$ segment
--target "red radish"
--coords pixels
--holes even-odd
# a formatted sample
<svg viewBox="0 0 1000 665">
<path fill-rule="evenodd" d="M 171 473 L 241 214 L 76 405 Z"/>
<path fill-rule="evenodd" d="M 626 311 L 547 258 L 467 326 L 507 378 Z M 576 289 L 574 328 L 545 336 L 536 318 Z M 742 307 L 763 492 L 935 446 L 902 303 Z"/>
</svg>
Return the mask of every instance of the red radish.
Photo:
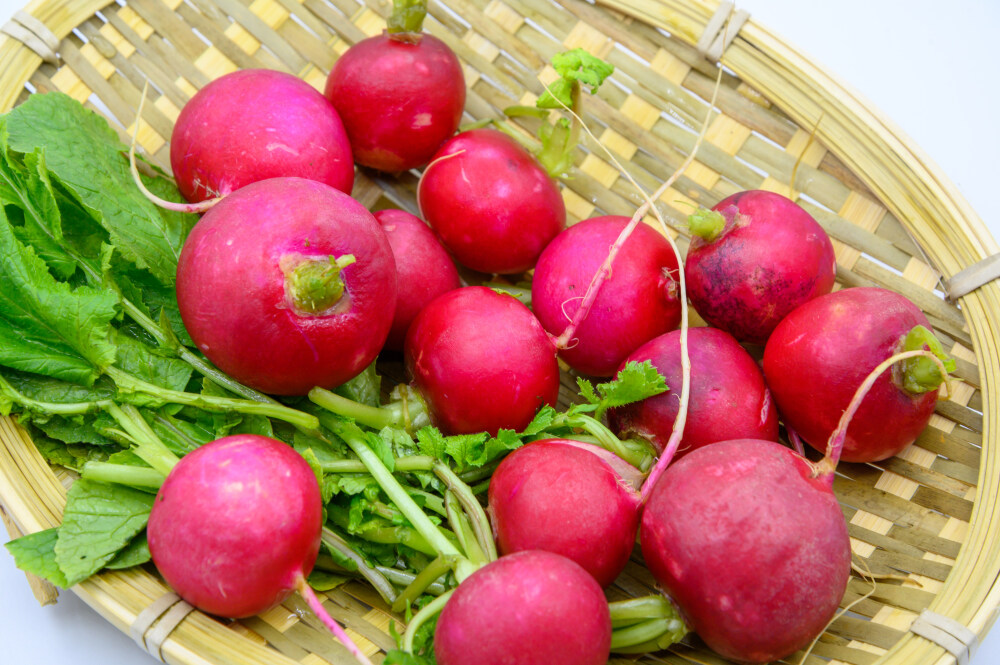
<svg viewBox="0 0 1000 665">
<path fill-rule="evenodd" d="M 461 282 L 456 268 L 450 257 L 430 228 L 418 218 L 402 210 L 387 209 L 376 212 L 374 216 L 386 233 L 394 256 L 397 274 L 397 298 L 393 322 L 386 343 L 387 348 L 398 350 L 402 349 L 408 328 L 421 309 L 438 295 L 461 286 Z"/>
<path fill-rule="evenodd" d="M 831 291 L 835 278 L 836 266 L 832 243 L 820 225 L 804 210 L 788 198 L 772 192 L 756 190 L 736 193 L 719 202 L 712 210 L 719 214 L 692 215 L 692 238 L 685 264 L 689 298 L 696 311 L 711 325 L 727 331 L 740 341 L 763 344 L 773 329 L 786 314 L 802 303 Z"/>
<path fill-rule="evenodd" d="M 677 259 L 668 241 L 649 225 L 639 224 L 619 250 L 611 274 L 602 285 L 586 319 L 575 329 L 574 341 L 560 351 L 561 357 L 573 368 L 585 374 L 608 377 L 619 369 L 627 355 L 645 342 L 676 327 L 681 319 L 681 304 L 675 279 L 678 268 Z M 609 249 L 629 223 L 629 217 L 603 216 L 582 221 L 561 232 L 546 248 L 539 259 L 532 282 L 532 307 L 545 329 L 555 336 L 564 331 L 578 309 L 590 283 L 607 257 Z"/>
<path fill-rule="evenodd" d="M 610 610 L 600 586 L 583 568 L 565 557 L 543 551 L 524 551 L 501 558 L 476 571 L 458 586 L 440 614 L 435 631 L 434 654 L 439 665 L 603 665 L 609 657 L 611 634 Z"/>
<path fill-rule="evenodd" d="M 201 218 L 186 241 L 178 263 L 177 296 L 183 323 L 200 350 L 219 368 L 242 383 L 266 393 L 294 395 L 306 393 L 315 386 L 332 388 L 350 379 L 375 360 L 390 328 L 396 285 L 394 262 L 388 240 L 371 213 L 351 197 L 322 183 L 298 178 L 276 178 L 249 185 L 226 197 Z"/>
<path fill-rule="evenodd" d="M 224 196 L 248 184 L 273 177 L 301 177 L 319 181 L 347 193 L 352 192 L 354 169 L 348 138 L 338 113 L 326 98 L 306 82 L 290 74 L 264 69 L 249 69 L 227 74 L 209 83 L 191 98 L 178 116 L 171 138 L 170 152 L 171 166 L 179 189 L 188 201 L 195 202 Z"/>
<path fill-rule="evenodd" d="M 842 599 L 850 572 L 851 552 L 845 519 L 832 491 L 832 469 L 821 473 L 808 461 L 776 442 L 743 439 L 716 443 L 693 451 L 667 468 L 652 491 L 643 511 L 640 536 L 644 559 L 659 584 L 678 607 L 685 621 L 716 653 L 739 662 L 764 663 L 782 658 L 805 646 L 826 627 Z"/>
<path fill-rule="evenodd" d="M 356 43 L 340 56 L 327 79 L 325 94 L 339 112 L 349 136 L 355 161 L 361 165 L 387 172 L 397 172 L 423 166 L 430 160 L 441 144 L 457 130 L 464 110 L 466 91 L 462 67 L 454 52 L 443 41 L 420 31 L 426 9 L 423 2 L 401 3 L 397 1 L 387 32 Z"/>
<path fill-rule="evenodd" d="M 542 550 L 563 555 L 579 564 L 604 587 L 609 586 L 623 570 L 633 550 L 639 523 L 641 472 L 598 446 L 562 439 L 547 439 L 531 443 L 512 452 L 502 461 L 492 476 L 489 487 L 489 512 L 500 554 L 506 554 L 526 550 Z"/>
<path fill-rule="evenodd" d="M 311 571 L 319 550 L 322 521 L 322 504 L 316 476 L 306 461 L 289 445 L 258 435 L 234 435 L 203 446 L 182 458 L 161 486 L 148 522 L 149 546 L 155 565 L 173 589 L 187 601 L 210 614 L 234 618 L 256 615 L 281 602 L 295 591 L 301 579 Z"/>
<path fill-rule="evenodd" d="M 530 310 L 512 296 L 497 293 L 487 287 L 471 286 L 447 292 L 424 307 L 410 327 L 404 347 L 405 364 L 414 386 L 426 403 L 431 422 L 451 435 L 487 431 L 495 436 L 500 428 L 523 430 L 542 406 L 556 404 L 560 382 L 555 350 L 547 335 Z"/>
<path fill-rule="evenodd" d="M 148 521 L 147 532 L 152 560 L 169 585 L 189 603 L 206 612 L 229 618 L 254 616 L 276 606 L 296 590 L 303 594 L 311 607 L 362 664 L 370 663 L 322 607 L 304 579 L 312 569 L 319 551 L 322 522 L 322 501 L 317 477 L 309 464 L 291 447 L 279 441 L 258 435 L 242 434 L 218 439 L 186 455 L 173 467 L 158 492 Z"/>
<path fill-rule="evenodd" d="M 418 185 L 418 200 L 422 214 L 460 264 L 483 273 L 514 274 L 533 267 L 543 249 L 564 227 L 566 220 L 565 207 L 558 187 L 531 154 L 502 132 L 492 129 L 474 129 L 459 134 L 442 145 L 423 174 Z"/>
<path fill-rule="evenodd" d="M 864 377 L 878 364 L 904 348 L 921 348 L 930 338 L 917 336 L 915 344 L 907 345 L 907 337 L 916 326 L 930 327 L 928 320 L 914 304 L 901 295 L 877 287 L 847 288 L 818 298 L 798 307 L 778 325 L 765 347 L 763 369 L 783 420 L 806 442 L 818 450 L 824 445 Z M 842 459 L 853 462 L 878 461 L 895 455 L 912 442 L 926 426 L 935 408 L 941 376 L 935 369 L 926 381 L 912 377 L 920 363 L 896 367 L 879 378 L 848 428 Z"/>
<path fill-rule="evenodd" d="M 776 409 L 759 367 L 752 357 L 726 332 L 714 328 L 697 327 L 687 330 L 691 367 L 690 399 L 685 427 L 675 458 L 700 447 L 720 441 L 743 438 L 778 441 L 778 421 Z M 676 330 L 650 340 L 630 354 L 623 363 L 650 361 L 663 377 L 671 390 L 644 400 L 608 410 L 609 427 L 620 437 L 638 436 L 650 441 L 662 454 L 670 438 L 678 411 L 681 380 L 680 331 Z"/>
</svg>

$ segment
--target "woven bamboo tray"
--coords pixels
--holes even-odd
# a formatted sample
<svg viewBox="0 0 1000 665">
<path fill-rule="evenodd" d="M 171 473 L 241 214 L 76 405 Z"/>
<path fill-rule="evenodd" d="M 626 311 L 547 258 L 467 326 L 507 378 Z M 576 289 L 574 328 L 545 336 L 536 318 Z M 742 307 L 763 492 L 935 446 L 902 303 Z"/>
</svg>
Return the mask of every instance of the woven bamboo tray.
<svg viewBox="0 0 1000 665">
<path fill-rule="evenodd" d="M 1000 483 L 997 423 L 1000 370 L 1000 285 L 990 282 L 953 302 L 946 297 L 955 274 L 999 252 L 998 244 L 951 184 L 887 122 L 836 81 L 753 20 L 721 34 L 734 38 L 720 58 L 726 68 L 713 119 L 695 162 L 660 201 L 665 217 L 679 230 L 691 204 L 709 205 L 739 189 L 766 188 L 792 195 L 821 222 L 835 241 L 840 285 L 880 285 L 905 294 L 924 310 L 959 365 L 954 389 L 917 442 L 898 457 L 877 465 L 843 465 L 835 486 L 850 527 L 857 563 L 881 578 L 876 585 L 852 577 L 843 605 L 858 601 L 822 637 L 807 662 L 922 664 L 954 662 L 946 649 L 910 631 L 916 617 L 931 610 L 985 635 L 1000 605 Z M 382 30 L 390 2 L 346 0 L 130 0 L 125 6 L 100 0 L 36 0 L 25 9 L 43 25 L 25 28 L 48 35 L 50 43 L 26 37 L 47 60 L 15 39 L 0 35 L 0 113 L 36 92 L 62 90 L 108 116 L 124 134 L 133 127 L 141 89 L 147 77 L 159 91 L 147 105 L 138 141 L 154 161 L 167 168 L 172 121 L 197 88 L 235 68 L 266 67 L 293 72 L 321 89 L 332 63 L 350 44 Z M 585 121 L 649 191 L 678 167 L 692 148 L 711 96 L 716 68 L 695 45 L 711 46 L 718 29 L 715 0 L 536 0 L 449 0 L 432 2 L 425 29 L 446 41 L 465 63 L 468 119 L 495 117 L 510 103 L 531 103 L 554 74 L 546 64 L 556 51 L 582 46 L 616 65 L 613 80 L 588 102 Z M 257 618 L 225 623 L 196 612 L 182 620 L 162 645 L 162 659 L 177 664 L 350 663 L 349 656 L 293 600 Z M 0 504 L 12 534 L 32 532 L 58 524 L 70 475 L 47 466 L 17 425 L 0 420 Z M 595 144 L 585 143 L 564 194 L 571 223 L 596 214 L 631 214 L 641 199 Z M 116 627 L 127 632 L 143 609 L 169 591 L 149 568 L 96 576 L 72 589 Z M 370 654 L 390 648 L 389 615 L 375 593 L 358 582 L 329 593 L 326 605 Z M 354 195 L 371 208 L 399 206 L 415 212 L 415 175 L 394 179 L 359 173 Z M 722 663 L 691 638 L 670 652 L 644 657 L 639 662 Z M 650 593 L 654 580 L 636 559 L 609 593 L 615 598 Z"/>
</svg>

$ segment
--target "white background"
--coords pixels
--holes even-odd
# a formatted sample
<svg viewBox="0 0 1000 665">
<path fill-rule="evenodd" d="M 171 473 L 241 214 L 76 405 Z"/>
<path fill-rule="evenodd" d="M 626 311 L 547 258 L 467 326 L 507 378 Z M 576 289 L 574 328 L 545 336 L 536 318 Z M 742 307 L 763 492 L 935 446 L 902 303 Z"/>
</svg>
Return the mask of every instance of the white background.
<svg viewBox="0 0 1000 665">
<path fill-rule="evenodd" d="M 996 159 L 1000 152 L 1000 123 L 996 122 L 1000 99 L 996 93 L 997 43 L 1000 38 L 1000 3 L 990 0 L 842 0 L 811 3 L 798 0 L 744 0 L 737 5 L 751 12 L 753 18 L 769 27 L 866 96 L 920 146 L 958 186 L 992 231 L 994 238 L 1000 239 L 1000 221 L 990 205 L 997 179 Z M 155 661 L 70 592 L 63 592 L 58 605 L 40 608 L 33 599 L 23 577 L 5 550 L 0 549 L 0 662 L 14 664 L 70 663 L 74 665 L 149 665 Z M 973 659 L 973 665 L 1000 663 L 1000 626 L 985 641 Z M 0 23 L 22 7 L 25 0 L 0 0 Z"/>
</svg>

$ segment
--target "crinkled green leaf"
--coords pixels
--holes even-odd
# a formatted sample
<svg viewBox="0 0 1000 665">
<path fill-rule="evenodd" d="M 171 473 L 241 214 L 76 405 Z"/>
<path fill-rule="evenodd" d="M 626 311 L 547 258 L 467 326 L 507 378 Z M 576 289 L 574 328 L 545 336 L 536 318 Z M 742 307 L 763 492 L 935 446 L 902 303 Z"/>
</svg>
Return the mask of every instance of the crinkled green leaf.
<svg viewBox="0 0 1000 665">
<path fill-rule="evenodd" d="M 17 240 L 0 207 L 0 271 L 3 275 L 0 285 L 0 365 L 90 386 L 106 367 L 115 361 L 115 346 L 108 340 L 110 321 L 116 317 L 116 294 L 87 287 L 72 288 L 52 277 L 47 266 L 32 249 Z"/>
<path fill-rule="evenodd" d="M 41 375 L 0 368 L 0 377 L 23 397 L 34 401 L 66 405 L 113 399 L 116 395 L 116 387 L 109 378 L 102 376 L 89 387 Z"/>
<path fill-rule="evenodd" d="M 343 474 L 330 474 L 326 475 L 324 481 L 330 484 L 333 495 L 341 494 L 349 496 L 357 495 L 362 493 L 369 494 L 373 492 L 377 492 L 380 488 L 377 482 L 370 474 L 364 473 L 345 473 Z"/>
<path fill-rule="evenodd" d="M 23 536 L 6 543 L 5 547 L 14 558 L 16 566 L 22 570 L 47 580 L 58 587 L 66 588 L 70 586 L 65 575 L 59 567 L 54 550 L 58 535 L 58 528 L 51 528 Z"/>
<path fill-rule="evenodd" d="M 420 429 L 416 434 L 419 453 L 439 459 L 451 461 L 459 470 L 480 467 L 494 460 L 505 453 L 520 446 L 527 435 L 517 433 L 512 430 L 500 430 L 497 437 L 490 437 L 487 432 L 463 435 L 444 436 L 437 428 L 429 426 Z"/>
<path fill-rule="evenodd" d="M 120 369 L 146 382 L 169 390 L 184 391 L 191 377 L 193 369 L 189 364 L 177 358 L 166 357 L 159 350 L 149 346 L 133 336 L 122 332 L 113 335 L 117 350 L 115 365 Z"/>
<path fill-rule="evenodd" d="M 600 384 L 595 388 L 585 379 L 577 379 L 581 396 L 592 404 L 597 405 L 594 417 L 600 420 L 606 410 L 645 399 L 669 390 L 665 380 L 649 360 L 641 362 L 629 361 L 612 381 Z"/>
<path fill-rule="evenodd" d="M 366 443 L 378 456 L 380 460 L 391 473 L 395 468 L 395 459 L 390 441 L 388 441 L 377 433 L 365 430 L 364 434 Z"/>
<path fill-rule="evenodd" d="M 573 107 L 572 86 L 575 81 L 589 87 L 592 94 L 614 70 L 614 66 L 580 48 L 553 55 L 552 62 L 553 67 L 561 78 L 549 86 L 549 92 L 543 94 L 535 104 L 540 108 L 551 108 Z"/>
<path fill-rule="evenodd" d="M 195 423 L 178 416 L 165 413 L 161 410 L 152 420 L 150 424 L 154 432 L 171 452 L 181 456 L 208 442 L 212 441 L 215 437 L 213 432 Z"/>
<path fill-rule="evenodd" d="M 76 262 L 63 245 L 63 233 L 61 215 L 41 150 L 24 155 L 22 160 L 17 160 L 13 154 L 7 151 L 5 143 L 0 140 L 0 205 L 8 204 L 21 212 L 13 230 L 21 242 L 32 247 L 45 262 L 56 277 L 63 280 L 68 279 L 77 269 Z M 8 208 L 8 218 L 14 220 Z"/>
<path fill-rule="evenodd" d="M 30 423 L 47 437 L 64 444 L 79 444 L 114 450 L 120 446 L 99 432 L 94 426 L 93 417 L 71 417 L 54 416 L 46 418 L 33 418 Z M 96 451 L 92 454 L 88 454 L 86 459 L 98 459 L 99 456 Z M 71 468 L 77 468 L 74 464 Z"/>
<path fill-rule="evenodd" d="M 343 575 L 339 575 L 325 571 L 314 569 L 309 575 L 307 579 L 308 584 L 315 590 L 323 592 L 330 591 L 340 586 L 352 578 Z"/>
<path fill-rule="evenodd" d="M 376 370 L 376 365 L 374 361 L 359 374 L 350 380 L 334 389 L 335 393 L 353 401 L 375 407 L 381 406 L 381 377 Z"/>
<path fill-rule="evenodd" d="M 421 454 L 437 459 L 446 460 L 448 454 L 446 438 L 436 427 L 430 426 L 426 426 L 416 432 L 417 444 Z"/>
<path fill-rule="evenodd" d="M 345 444 L 341 441 L 331 436 L 327 438 L 323 439 L 296 430 L 293 439 L 293 447 L 300 452 L 306 449 L 311 449 L 321 463 L 331 462 L 347 458 L 347 449 Z"/>
<path fill-rule="evenodd" d="M 10 149 L 24 154 L 43 148 L 48 168 L 71 193 L 98 219 L 109 234 L 111 241 L 127 259 L 141 269 L 146 269 L 162 283 L 174 284 L 177 261 L 184 239 L 196 220 L 195 216 L 163 211 L 148 200 L 134 184 L 129 168 L 126 148 L 106 121 L 65 94 L 54 92 L 34 95 L 8 113 L 4 123 Z"/>
<path fill-rule="evenodd" d="M 107 484 L 80 479 L 71 486 L 67 494 L 67 502 L 55 549 L 56 559 L 70 586 L 82 581 L 98 571 L 114 558 L 146 525 L 154 499 L 152 494 L 120 485 Z"/>
<path fill-rule="evenodd" d="M 129 568 L 149 562 L 151 558 L 148 542 L 145 531 L 143 531 L 129 542 L 104 568 L 114 570 L 119 570 Z"/>
</svg>

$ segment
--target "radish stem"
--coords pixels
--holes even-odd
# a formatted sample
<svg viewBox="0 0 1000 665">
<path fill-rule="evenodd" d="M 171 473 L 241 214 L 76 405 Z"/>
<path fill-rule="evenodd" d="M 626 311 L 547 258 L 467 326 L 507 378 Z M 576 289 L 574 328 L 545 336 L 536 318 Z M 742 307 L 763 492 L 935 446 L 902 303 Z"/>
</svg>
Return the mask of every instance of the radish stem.
<svg viewBox="0 0 1000 665">
<path fill-rule="evenodd" d="M 400 510 L 418 532 L 423 536 L 439 556 L 454 557 L 456 561 L 456 575 L 460 581 L 473 572 L 475 566 L 461 556 L 460 552 L 431 521 L 368 445 L 361 430 L 355 425 L 331 416 L 321 416 L 321 422 L 343 440 L 366 466 L 379 485 L 389 498 Z"/>
<path fill-rule="evenodd" d="M 323 526 L 321 534 L 321 541 L 329 548 L 354 563 L 356 571 L 375 589 L 387 604 L 392 604 L 397 596 L 396 591 L 389 580 L 377 569 L 370 566 L 365 559 L 351 548 L 341 535 L 332 530 L 327 526 Z"/>
<path fill-rule="evenodd" d="M 941 374 L 942 379 L 947 387 L 947 381 L 948 371 L 939 357 L 934 352 L 923 350 L 914 350 L 896 354 L 885 360 L 871 371 L 856 391 L 851 401 L 841 417 L 828 442 L 825 457 L 815 465 L 814 477 L 824 476 L 832 484 L 833 476 L 842 452 L 848 426 L 863 400 L 881 374 L 898 362 L 912 358 L 925 357 L 936 363 Z"/>
<path fill-rule="evenodd" d="M 160 487 L 165 479 L 164 474 L 156 469 L 137 466 L 95 461 L 87 461 L 81 470 L 81 477 L 86 479 L 100 482 L 120 484 L 139 488 L 156 489 Z"/>
<path fill-rule="evenodd" d="M 129 405 L 120 406 L 112 402 L 105 409 L 123 428 L 134 444 L 133 451 L 154 469 L 164 476 L 168 475 L 180 459 L 169 450 L 150 427 L 136 407 Z"/>
<path fill-rule="evenodd" d="M 439 460 L 434 463 L 433 471 L 455 496 L 470 519 L 476 540 L 484 555 L 487 562 L 496 560 L 498 556 L 488 517 L 471 488 L 467 485 L 445 464 Z"/>
<path fill-rule="evenodd" d="M 197 407 L 211 411 L 234 411 L 246 414 L 272 417 L 306 430 L 315 430 L 318 425 L 318 421 L 315 416 L 275 403 L 267 403 L 241 399 L 183 392 L 166 389 L 143 381 L 111 365 L 104 371 L 124 392 L 139 392 L 157 399 L 163 402 Z"/>
<path fill-rule="evenodd" d="M 129 153 L 130 169 L 134 182 L 146 198 L 155 205 L 161 208 L 177 212 L 190 213 L 201 213 L 208 210 L 224 198 L 219 197 L 202 201 L 198 203 L 190 203 L 184 204 L 170 201 L 160 198 L 148 190 L 142 181 L 136 165 L 135 152 L 138 130 L 140 125 L 142 111 L 146 98 L 149 84 L 148 78 L 144 84 L 136 116 Z"/>
<path fill-rule="evenodd" d="M 452 569 L 455 562 L 445 557 L 438 557 L 425 567 L 396 598 L 391 607 L 392 611 L 399 613 L 407 608 L 433 583 Z"/>
<path fill-rule="evenodd" d="M 441 612 L 455 590 L 452 589 L 429 603 L 420 610 L 413 618 L 408 625 L 403 637 L 402 645 L 402 649 L 408 653 L 413 653 L 413 645 L 417 630 L 426 622 Z"/>
</svg>

